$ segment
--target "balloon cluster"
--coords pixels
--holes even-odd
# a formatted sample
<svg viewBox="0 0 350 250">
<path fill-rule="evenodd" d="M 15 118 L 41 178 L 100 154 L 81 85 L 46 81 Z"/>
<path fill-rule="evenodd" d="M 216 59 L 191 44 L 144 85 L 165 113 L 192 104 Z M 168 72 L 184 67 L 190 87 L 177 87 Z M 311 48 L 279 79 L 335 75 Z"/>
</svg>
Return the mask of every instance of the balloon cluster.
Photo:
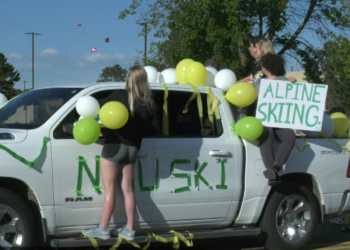
<svg viewBox="0 0 350 250">
<path fill-rule="evenodd" d="M 321 135 L 324 135 L 328 137 L 347 137 L 347 131 L 349 128 L 349 124 L 348 119 L 345 114 L 344 114 L 340 112 L 337 112 L 330 115 L 330 116 L 326 114 L 323 114 L 323 118 L 322 127 L 320 132 L 310 131 L 303 131 L 303 132 L 306 136 L 313 137 Z"/>
<path fill-rule="evenodd" d="M 232 104 L 239 107 L 247 107 L 252 104 L 253 104 L 257 97 L 257 91 L 255 87 L 251 84 L 247 82 L 241 82 L 235 84 L 231 87 L 229 89 L 225 96 L 226 100 Z M 253 140 L 258 139 L 261 135 L 263 131 L 263 126 L 260 120 L 254 117 L 248 116 L 238 121 L 235 126 L 237 134 L 246 140 Z"/>
<path fill-rule="evenodd" d="M 202 64 L 191 59 L 187 58 L 182 60 L 177 64 L 176 69 L 172 68 L 165 69 L 161 72 L 157 72 L 156 68 L 152 66 L 143 66 L 147 73 L 149 83 L 173 84 L 177 84 L 199 86 L 203 86 L 216 87 L 220 89 L 225 92 L 236 83 L 237 79 L 235 73 L 231 70 L 227 69 L 223 69 L 219 71 L 214 68 L 210 66 L 206 67 Z"/>
<path fill-rule="evenodd" d="M 73 131 L 73 136 L 80 144 L 85 145 L 89 145 L 95 143 L 99 139 L 101 131 L 100 125 L 112 129 L 117 129 L 123 127 L 127 121 L 129 116 L 127 108 L 123 104 L 119 102 L 113 101 L 107 103 L 100 108 L 98 101 L 92 96 L 85 96 L 78 99 L 76 106 L 76 111 L 80 116 L 79 120 L 75 123 Z"/>
</svg>

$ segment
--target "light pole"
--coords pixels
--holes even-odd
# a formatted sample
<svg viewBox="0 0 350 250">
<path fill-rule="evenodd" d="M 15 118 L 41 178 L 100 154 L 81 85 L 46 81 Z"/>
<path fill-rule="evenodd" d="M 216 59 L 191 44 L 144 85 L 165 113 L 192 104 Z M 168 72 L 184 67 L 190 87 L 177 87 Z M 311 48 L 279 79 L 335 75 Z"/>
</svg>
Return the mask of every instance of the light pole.
<svg viewBox="0 0 350 250">
<path fill-rule="evenodd" d="M 145 41 L 144 56 L 144 64 L 146 67 L 147 53 L 147 22 L 143 22 L 145 23 L 140 23 L 141 26 L 145 26 L 145 33 L 144 38 L 145 36 Z"/>
<path fill-rule="evenodd" d="M 32 32 L 30 33 L 26 33 L 24 34 L 32 35 L 32 88 L 34 91 L 34 35 L 42 35 L 37 33 Z"/>
<path fill-rule="evenodd" d="M 29 82 L 27 81 L 23 81 L 24 83 L 24 92 L 26 89 L 26 82 Z"/>
</svg>

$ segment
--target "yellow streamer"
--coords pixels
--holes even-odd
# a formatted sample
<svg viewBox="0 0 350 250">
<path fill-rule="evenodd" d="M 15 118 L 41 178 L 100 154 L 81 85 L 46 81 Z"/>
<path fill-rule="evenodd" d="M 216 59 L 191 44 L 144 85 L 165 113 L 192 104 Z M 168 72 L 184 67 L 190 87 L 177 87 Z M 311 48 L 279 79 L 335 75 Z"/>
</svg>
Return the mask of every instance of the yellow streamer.
<svg viewBox="0 0 350 250">
<path fill-rule="evenodd" d="M 160 236 L 158 236 L 153 233 L 152 234 L 158 242 L 167 243 L 173 242 L 173 248 L 175 249 L 179 249 L 180 245 L 180 241 L 184 242 L 188 247 L 192 247 L 193 245 L 193 241 L 194 237 L 193 234 L 188 231 L 189 237 L 187 238 L 180 233 L 177 232 L 173 230 L 172 230 L 168 233 L 174 233 L 174 236 L 169 238 L 165 238 Z M 147 234 L 147 238 L 144 243 L 148 242 L 147 243 L 144 247 L 142 247 L 134 241 L 129 241 L 124 239 L 126 242 L 139 249 L 146 250 L 149 248 L 151 241 L 151 237 L 153 237 L 149 234 Z M 95 238 L 82 235 L 83 238 L 88 238 L 91 242 L 93 246 L 96 250 L 99 250 L 99 246 L 98 243 Z M 123 240 L 123 238 L 118 236 L 118 240 L 116 242 L 109 250 L 116 250 L 121 244 Z"/>
<path fill-rule="evenodd" d="M 84 238 L 88 238 L 91 242 L 93 246 L 96 250 L 99 250 L 99 246 L 95 238 L 91 237 L 88 237 L 83 235 L 82 237 Z"/>
<path fill-rule="evenodd" d="M 302 136 L 303 142 L 304 140 L 304 144 L 303 148 L 300 148 L 296 141 L 295 142 L 295 146 L 298 152 L 300 152 L 300 153 L 305 151 L 306 149 L 309 145 L 309 144 L 306 140 L 304 136 Z"/>
<path fill-rule="evenodd" d="M 109 250 L 115 250 L 119 247 L 123 240 L 124 239 L 118 236 L 118 240 L 116 242 Z"/>
<path fill-rule="evenodd" d="M 336 146 L 341 150 L 346 150 L 344 151 L 350 152 L 350 148 L 345 147 L 329 138 L 325 135 L 321 133 L 318 135 L 324 138 L 325 138 Z M 350 138 L 348 135 L 347 138 L 349 141 L 349 145 L 350 143 Z"/>
<path fill-rule="evenodd" d="M 326 139 L 330 142 L 334 144 L 335 146 L 341 150 L 346 150 L 344 151 L 350 152 L 350 148 L 349 147 L 345 147 L 333 140 L 329 138 L 325 135 L 322 133 L 320 133 L 317 135 Z M 305 150 L 309 145 L 309 144 L 306 140 L 304 136 L 302 136 L 303 142 L 304 140 L 304 144 L 303 148 L 300 148 L 298 144 L 295 141 L 295 146 L 298 151 L 301 152 L 305 151 Z M 350 144 L 350 138 L 347 134 L 347 138 L 349 141 L 349 146 Z"/>
<path fill-rule="evenodd" d="M 197 98 L 197 103 L 199 115 L 201 127 L 201 131 L 203 128 L 203 110 L 201 96 L 197 88 L 193 86 L 191 86 L 193 90 L 193 93 L 189 100 L 187 102 L 183 111 L 183 113 L 187 113 L 188 109 L 188 107 L 192 101 L 193 101 L 196 96 Z"/>
<path fill-rule="evenodd" d="M 129 241 L 124 239 L 126 242 L 139 249 L 146 250 L 149 248 L 151 240 L 151 235 L 149 234 L 147 234 L 147 239 L 144 241 L 148 243 L 143 247 L 139 247 L 141 246 L 134 241 Z M 118 238 L 117 242 L 108 250 L 115 250 L 119 247 L 122 242 L 123 238 L 119 237 Z"/>
<path fill-rule="evenodd" d="M 189 233 L 189 237 L 187 238 L 180 233 L 177 232 L 173 230 L 171 230 L 170 233 L 174 233 L 175 236 L 167 238 L 155 235 L 154 233 L 152 234 L 157 241 L 164 243 L 168 243 L 172 242 L 173 244 L 173 248 L 175 249 L 179 249 L 180 245 L 180 240 L 185 243 L 188 247 L 192 247 L 193 245 L 193 240 L 194 236 L 189 231 L 185 231 Z"/>
<path fill-rule="evenodd" d="M 207 92 L 207 102 L 208 116 L 211 127 L 214 135 L 216 134 L 215 130 L 213 114 L 211 107 L 213 100 L 213 95 L 209 87 L 206 88 Z"/>
<path fill-rule="evenodd" d="M 162 127 L 163 132 L 163 136 L 168 136 L 169 134 L 169 129 L 168 112 L 167 100 L 168 96 L 168 90 L 165 84 L 163 84 L 164 92 L 164 96 L 163 113 L 163 124 L 162 122 L 163 129 Z"/>
<path fill-rule="evenodd" d="M 215 114 L 215 118 L 217 119 L 221 119 L 220 114 L 218 109 L 218 105 L 219 101 L 218 97 L 214 98 L 212 93 L 209 87 L 207 87 L 203 88 L 207 90 L 207 102 L 208 116 L 212 129 L 214 135 L 216 134 L 215 130 L 214 121 L 214 112 Z"/>
</svg>

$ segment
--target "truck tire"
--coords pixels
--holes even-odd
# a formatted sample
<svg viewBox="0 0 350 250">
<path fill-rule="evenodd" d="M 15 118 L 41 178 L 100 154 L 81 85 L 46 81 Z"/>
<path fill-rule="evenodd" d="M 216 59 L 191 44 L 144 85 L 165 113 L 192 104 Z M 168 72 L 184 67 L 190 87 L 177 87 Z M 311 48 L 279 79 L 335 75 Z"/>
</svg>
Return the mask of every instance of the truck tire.
<svg viewBox="0 0 350 250">
<path fill-rule="evenodd" d="M 0 248 L 11 249 L 15 249 L 34 246 L 36 242 L 36 226 L 32 211 L 28 205 L 24 200 L 14 193 L 6 189 L 0 188 Z"/>
<path fill-rule="evenodd" d="M 265 247 L 271 250 L 278 250 L 282 249 L 287 250 L 294 250 L 299 249 L 306 245 L 312 238 L 315 232 L 317 225 L 320 220 L 318 201 L 312 192 L 305 186 L 299 183 L 287 182 L 278 186 L 270 199 L 268 203 L 261 222 L 262 235 L 258 238 L 264 239 Z"/>
</svg>

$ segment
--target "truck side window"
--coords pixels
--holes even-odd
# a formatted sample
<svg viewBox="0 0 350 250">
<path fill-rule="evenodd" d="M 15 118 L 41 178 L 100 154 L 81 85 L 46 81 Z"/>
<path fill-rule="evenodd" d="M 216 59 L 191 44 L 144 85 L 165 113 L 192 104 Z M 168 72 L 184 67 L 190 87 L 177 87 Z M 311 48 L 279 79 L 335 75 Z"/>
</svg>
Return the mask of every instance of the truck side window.
<svg viewBox="0 0 350 250">
<path fill-rule="evenodd" d="M 55 129 L 54 132 L 54 138 L 57 139 L 74 139 L 73 134 L 74 123 L 78 121 L 79 117 L 79 115 L 76 110 L 75 107 L 61 122 Z M 99 101 L 106 97 L 114 91 L 115 90 L 107 90 L 105 91 L 100 91 L 92 94 L 92 95 L 95 99 Z M 105 130 L 105 129 L 101 129 L 101 136 L 102 138 Z"/>
<path fill-rule="evenodd" d="M 221 120 L 214 118 L 214 126 L 213 128 L 208 118 L 207 101 L 207 94 L 201 93 L 203 116 L 203 130 L 201 126 L 196 98 L 189 104 L 187 113 L 183 113 L 186 104 L 192 95 L 192 92 L 176 91 L 169 90 L 168 93 L 167 103 L 168 111 L 168 125 L 169 135 L 167 136 L 161 133 L 161 137 L 219 137 L 222 133 L 222 129 Z M 164 94 L 164 90 L 153 90 L 153 96 L 155 103 L 161 131 L 163 127 L 163 114 Z"/>
</svg>

